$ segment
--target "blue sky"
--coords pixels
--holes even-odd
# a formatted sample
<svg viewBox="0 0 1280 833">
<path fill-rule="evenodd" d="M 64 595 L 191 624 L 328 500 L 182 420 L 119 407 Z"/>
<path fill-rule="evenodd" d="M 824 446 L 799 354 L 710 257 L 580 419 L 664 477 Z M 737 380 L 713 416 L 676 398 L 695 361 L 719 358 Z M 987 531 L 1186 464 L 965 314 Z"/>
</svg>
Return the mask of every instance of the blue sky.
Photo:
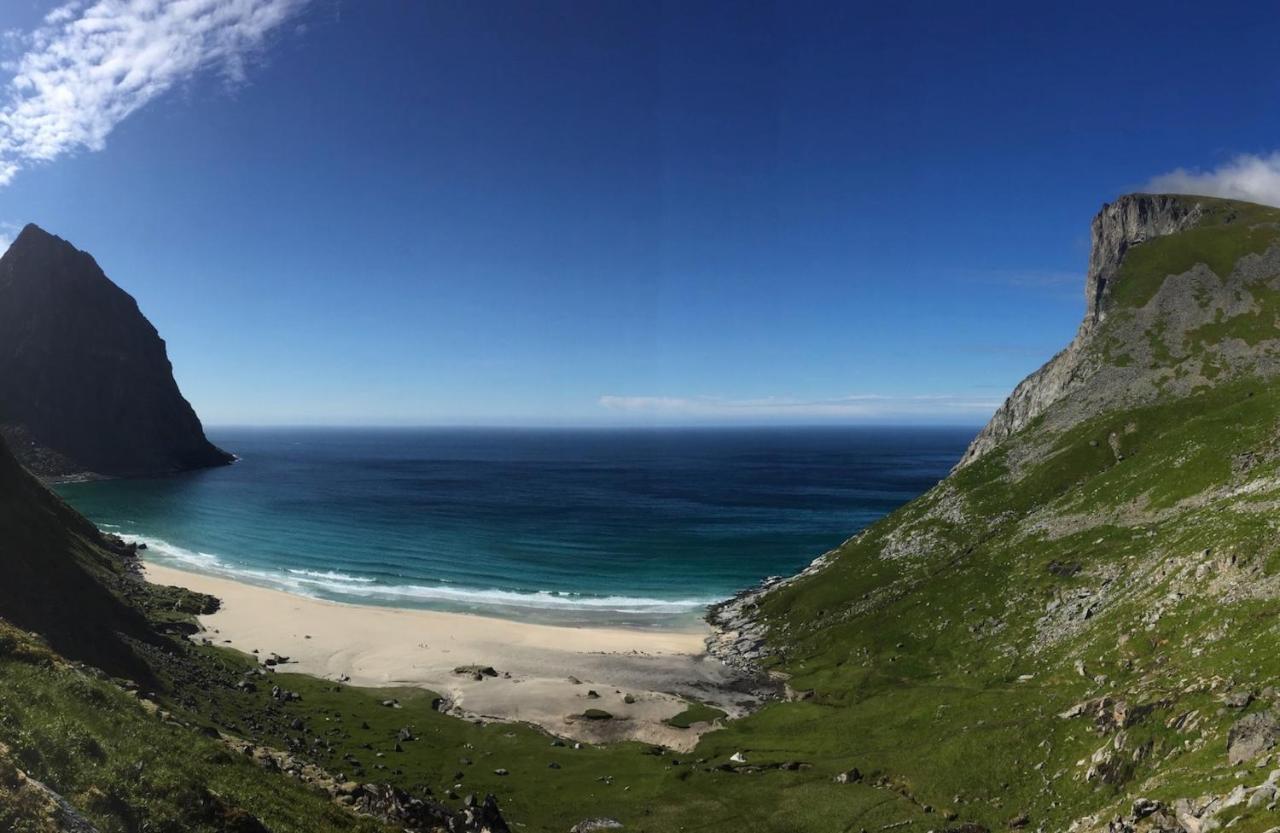
<svg viewBox="0 0 1280 833">
<path fill-rule="evenodd" d="M 181 7 L 151 0 L 58 4 L 15 1 L 0 9 L 5 64 L 0 79 L 0 232 L 33 221 L 94 254 L 165 336 L 181 387 L 207 423 L 474 424 L 624 424 L 658 422 L 982 422 L 1014 384 L 1069 340 L 1081 315 L 1089 220 L 1104 201 L 1151 184 L 1280 200 L 1280 70 L 1274 61 L 1273 6 L 1186 4 L 974 4 L 522 2 L 461 3 L 317 0 L 195 0 Z"/>
</svg>

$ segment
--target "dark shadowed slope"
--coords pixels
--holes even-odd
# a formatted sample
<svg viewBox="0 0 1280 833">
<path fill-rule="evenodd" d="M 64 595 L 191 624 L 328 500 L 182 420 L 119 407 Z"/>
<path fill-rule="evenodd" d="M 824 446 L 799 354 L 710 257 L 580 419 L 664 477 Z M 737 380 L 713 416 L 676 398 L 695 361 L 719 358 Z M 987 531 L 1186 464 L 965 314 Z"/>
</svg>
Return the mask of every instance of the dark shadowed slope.
<svg viewBox="0 0 1280 833">
<path fill-rule="evenodd" d="M 109 588 L 127 586 L 124 546 L 101 535 L 97 529 L 21 468 L 10 453 L 0 445 L 0 617 L 23 629 L 42 633 L 53 648 L 69 658 L 87 661 L 118 675 L 145 679 L 150 675 L 125 642 L 124 636 L 146 641 L 156 638 L 141 614 Z"/>
<path fill-rule="evenodd" d="M 22 463 L 41 476 L 57 477 L 86 473 L 108 476 L 146 476 L 225 464 L 232 458 L 208 442 L 197 416 L 176 385 L 163 340 L 129 295 L 109 280 L 90 255 L 33 225 L 26 226 L 0 261 L 0 429 Z"/>
</svg>

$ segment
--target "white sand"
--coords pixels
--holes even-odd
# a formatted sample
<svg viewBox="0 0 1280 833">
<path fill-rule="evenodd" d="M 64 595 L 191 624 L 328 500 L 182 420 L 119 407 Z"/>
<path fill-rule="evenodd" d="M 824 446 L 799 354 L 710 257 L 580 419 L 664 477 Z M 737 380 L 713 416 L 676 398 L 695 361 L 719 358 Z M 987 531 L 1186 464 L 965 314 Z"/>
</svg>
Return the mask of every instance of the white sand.
<svg viewBox="0 0 1280 833">
<path fill-rule="evenodd" d="M 207 639 L 265 657 L 274 652 L 292 660 L 284 669 L 334 679 L 344 674 L 357 686 L 422 686 L 445 696 L 459 715 L 536 723 L 554 734 L 589 742 L 632 738 L 688 751 L 705 725 L 681 731 L 660 722 L 686 708 L 679 694 L 710 702 L 736 715 L 741 696 L 727 691 L 733 672 L 705 654 L 706 626 L 692 631 L 643 630 L 597 627 L 565 627 L 519 622 L 459 613 L 340 604 L 147 563 L 145 569 L 148 581 L 184 587 L 220 597 L 223 606 L 215 615 L 200 617 Z M 472 665 L 492 666 L 500 675 L 479 681 L 454 673 L 454 667 Z M 606 721 L 574 720 L 588 708 L 604 709 L 615 717 Z M 623 702 L 628 693 L 636 702 Z"/>
</svg>

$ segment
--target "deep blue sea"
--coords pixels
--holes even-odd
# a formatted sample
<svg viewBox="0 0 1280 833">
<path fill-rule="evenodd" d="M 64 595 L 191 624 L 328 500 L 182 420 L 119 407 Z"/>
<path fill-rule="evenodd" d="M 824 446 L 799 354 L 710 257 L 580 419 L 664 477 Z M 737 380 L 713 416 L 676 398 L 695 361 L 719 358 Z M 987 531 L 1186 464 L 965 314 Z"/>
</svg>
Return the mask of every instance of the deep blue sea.
<svg viewBox="0 0 1280 833">
<path fill-rule="evenodd" d="M 595 622 L 662 627 L 692 620 L 705 606 L 769 575 L 792 573 L 876 519 L 932 487 L 959 458 L 975 430 L 950 428 L 843 428 L 563 430 L 409 429 L 210 429 L 211 440 L 242 458 L 233 466 L 161 479 L 71 484 L 58 489 L 66 499 L 105 529 L 148 543 L 147 558 L 161 563 L 344 602 L 429 607 L 568 623 Z"/>
</svg>

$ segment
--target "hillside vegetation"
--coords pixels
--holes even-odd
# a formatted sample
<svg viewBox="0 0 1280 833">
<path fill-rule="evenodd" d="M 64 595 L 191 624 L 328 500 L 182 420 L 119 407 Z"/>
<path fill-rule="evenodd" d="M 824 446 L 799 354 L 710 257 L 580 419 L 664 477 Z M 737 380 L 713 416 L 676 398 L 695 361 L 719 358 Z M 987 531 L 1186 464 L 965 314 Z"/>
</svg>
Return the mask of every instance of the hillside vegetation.
<svg viewBox="0 0 1280 833">
<path fill-rule="evenodd" d="M 1130 243 L 1095 322 L 1085 322 L 1066 391 L 1020 429 L 927 494 L 857 536 L 805 575 L 744 604 L 767 636 L 768 664 L 786 673 L 805 701 L 773 706 L 733 730 L 761 756 L 807 756 L 831 772 L 855 765 L 882 793 L 909 799 L 912 808 L 870 797 L 849 801 L 849 817 L 872 815 L 854 827 L 910 821 L 904 828 L 946 828 L 938 813 L 995 829 L 1008 826 L 1050 830 L 1126 827 L 1196 831 L 1231 822 L 1240 831 L 1275 828 L 1276 712 L 1280 626 L 1280 388 L 1274 381 L 1280 338 L 1280 210 L 1228 201 L 1175 197 L 1192 222 L 1180 232 Z"/>
</svg>

